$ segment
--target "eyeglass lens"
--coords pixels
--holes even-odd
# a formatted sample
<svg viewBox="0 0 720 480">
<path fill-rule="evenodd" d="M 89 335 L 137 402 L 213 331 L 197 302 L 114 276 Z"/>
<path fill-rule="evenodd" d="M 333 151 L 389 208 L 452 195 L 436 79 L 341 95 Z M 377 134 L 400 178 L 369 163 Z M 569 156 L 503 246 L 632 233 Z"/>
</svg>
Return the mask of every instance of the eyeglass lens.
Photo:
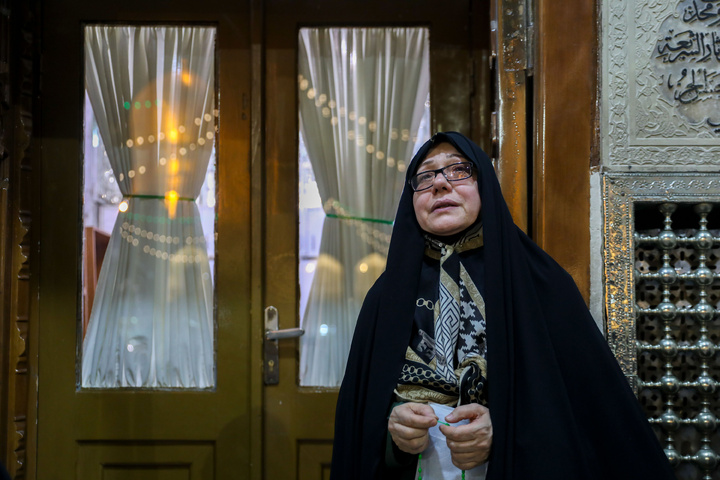
<svg viewBox="0 0 720 480">
<path fill-rule="evenodd" d="M 460 162 L 438 169 L 417 173 L 411 180 L 411 185 L 415 191 L 420 191 L 429 188 L 433 185 L 435 178 L 438 173 L 442 172 L 445 177 L 448 181 L 455 181 L 464 179 L 470 177 L 472 174 L 472 164 L 469 162 Z"/>
</svg>

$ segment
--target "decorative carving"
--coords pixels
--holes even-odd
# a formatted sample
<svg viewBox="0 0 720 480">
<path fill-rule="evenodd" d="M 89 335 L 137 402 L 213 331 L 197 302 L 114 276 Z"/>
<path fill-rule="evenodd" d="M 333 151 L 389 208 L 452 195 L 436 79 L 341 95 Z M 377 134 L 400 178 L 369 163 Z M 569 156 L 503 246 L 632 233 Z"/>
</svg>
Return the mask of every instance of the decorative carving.
<svg viewBox="0 0 720 480">
<path fill-rule="evenodd" d="M 606 333 L 608 342 L 622 369 L 634 389 L 637 385 L 637 360 L 635 352 L 634 311 L 634 297 L 632 273 L 632 223 L 633 209 L 621 185 L 616 186 L 617 181 L 606 176 L 604 180 L 604 196 L 603 203 L 605 220 L 603 230 L 605 242 L 603 252 L 606 316 Z"/>
<path fill-rule="evenodd" d="M 8 390 L 3 394 L 7 400 L 2 421 L 3 450 L 0 457 L 14 480 L 26 479 L 26 471 L 28 424 L 28 409 L 30 404 L 35 405 L 35 401 L 30 401 L 31 382 L 29 376 L 31 357 L 28 351 L 30 289 L 29 255 L 31 251 L 29 233 L 32 209 L 31 182 L 32 161 L 31 152 L 34 100 L 37 96 L 38 52 L 36 15 L 38 10 L 38 2 L 1 2 L 0 7 L 0 97 L 0 168 L 2 174 L 0 189 L 0 228 L 2 235 L 0 265 L 2 269 L 1 295 L 4 312 L 10 315 L 0 318 L 1 335 L 0 342 L 3 346 L 2 379 Z"/>
<path fill-rule="evenodd" d="M 720 133 L 715 132 L 720 119 L 711 118 L 718 107 L 706 107 L 708 101 L 685 104 L 675 99 L 675 93 L 684 100 L 692 98 L 694 92 L 699 93 L 708 89 L 688 82 L 693 73 L 687 70 L 685 79 L 678 83 L 683 69 L 672 75 L 672 91 L 668 89 L 668 75 L 682 62 L 691 62 L 690 57 L 670 56 L 670 49 L 685 45 L 683 36 L 674 37 L 680 33 L 672 23 L 682 23 L 684 10 L 693 0 L 612 0 L 604 3 L 603 27 L 604 33 L 602 99 L 604 113 L 604 130 L 605 168 L 625 171 L 630 168 L 677 170 L 682 167 L 702 170 L 719 165 Z M 701 45 L 712 50 L 714 60 L 720 56 L 720 26 L 708 24 L 701 28 L 701 22 L 686 16 L 696 34 L 702 33 Z M 710 84 L 717 86 L 720 79 L 711 73 L 720 70 L 710 65 L 708 60 L 700 66 L 693 64 L 695 68 L 705 68 Z M 710 0 L 702 5 L 715 5 L 718 0 Z"/>
<path fill-rule="evenodd" d="M 11 214 L 9 207 L 8 196 L 10 165 L 13 158 L 11 154 L 12 136 L 12 114 L 10 92 L 11 79 L 10 56 L 10 12 L 5 0 L 0 5 L 2 9 L 0 13 L 0 164 L 0 176 L 3 180 L 0 186 L 0 253 L 1 257 L 0 262 L 2 268 L 0 280 L 0 292 L 2 296 L 3 314 L 0 318 L 0 379 L 3 385 L 10 387 L 8 380 L 11 375 L 9 367 L 9 342 L 11 318 L 4 315 L 9 298 L 8 293 L 9 287 L 5 273 L 9 259 L 6 258 L 8 250 L 7 243 L 11 236 L 9 219 Z M 0 446 L 4 447 L 0 454 L 0 460 L 6 466 L 11 457 L 13 448 L 9 445 L 12 441 L 12 433 L 15 427 L 8 424 L 11 416 L 11 410 L 9 404 L 7 410 L 0 410 Z M 9 392 L 2 392 L 6 398 L 11 399 Z"/>
</svg>

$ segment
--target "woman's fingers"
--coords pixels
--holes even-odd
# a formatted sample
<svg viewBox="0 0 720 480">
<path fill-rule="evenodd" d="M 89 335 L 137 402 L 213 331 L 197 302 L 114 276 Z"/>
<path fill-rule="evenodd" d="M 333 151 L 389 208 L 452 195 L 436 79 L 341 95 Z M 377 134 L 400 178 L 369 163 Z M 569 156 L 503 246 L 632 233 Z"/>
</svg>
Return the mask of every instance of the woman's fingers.
<svg viewBox="0 0 720 480">
<path fill-rule="evenodd" d="M 481 442 L 492 437 L 492 424 L 489 410 L 484 406 L 477 404 L 468 404 L 456 408 L 445 418 L 449 422 L 457 422 L 464 419 L 470 420 L 468 424 L 450 427 L 441 425 L 440 430 L 450 441 L 461 443 L 468 442 Z"/>
<path fill-rule="evenodd" d="M 469 420 L 468 424 L 457 426 L 449 426 L 441 425 L 440 430 L 446 436 L 448 447 L 451 451 L 453 463 L 460 469 L 470 469 L 487 461 L 492 443 L 492 425 L 488 409 L 478 404 L 471 404 L 458 407 L 445 419 L 453 423 L 465 419 Z M 388 429 L 395 444 L 402 450 L 415 455 L 425 450 L 429 443 L 428 429 L 437 424 L 437 418 L 433 410 L 428 404 L 406 403 L 395 407 L 391 413 L 388 422 Z"/>
<path fill-rule="evenodd" d="M 482 456 L 474 455 L 460 455 L 452 454 L 452 460 L 453 464 L 459 469 L 464 470 L 470 470 L 486 462 L 487 462 L 487 457 L 483 458 Z"/>
<path fill-rule="evenodd" d="M 450 414 L 446 416 L 446 422 L 455 423 L 466 418 L 472 422 L 473 420 L 487 416 L 488 422 L 490 417 L 488 408 L 479 404 L 467 404 L 455 408 Z"/>
<path fill-rule="evenodd" d="M 487 461 L 492 443 L 492 424 L 489 411 L 486 407 L 476 404 L 470 404 L 458 407 L 445 418 L 450 422 L 455 422 L 465 419 L 471 420 L 468 424 L 457 426 L 440 426 L 440 430 L 446 437 L 448 447 L 451 451 L 453 463 L 459 468 L 468 470 L 475 467 Z"/>
<path fill-rule="evenodd" d="M 431 407 L 427 405 L 414 403 L 406 403 L 395 407 L 391 413 L 388 423 L 388 429 L 395 444 L 403 451 L 414 454 L 419 453 L 426 449 L 429 443 L 428 429 L 437 423 L 437 419 Z"/>
<path fill-rule="evenodd" d="M 393 425 L 389 425 L 389 430 L 392 438 L 396 445 L 403 451 L 414 454 L 419 453 L 425 450 L 429 443 L 429 437 L 427 429 L 417 429 L 397 424 Z"/>
<path fill-rule="evenodd" d="M 416 403 L 405 403 L 395 407 L 391 413 L 390 420 L 406 426 L 417 428 L 429 429 L 437 423 L 437 417 L 432 409 L 429 405 Z"/>
<path fill-rule="evenodd" d="M 489 448 L 465 448 L 463 447 L 459 450 L 455 449 L 451 449 L 451 457 L 454 465 L 463 470 L 468 470 L 476 467 L 488 461 L 490 450 Z"/>
<path fill-rule="evenodd" d="M 492 427 L 491 423 L 479 422 L 472 422 L 468 424 L 455 427 L 451 426 L 449 427 L 441 425 L 440 430 L 448 439 L 458 443 L 474 442 L 478 442 L 492 437 Z"/>
</svg>

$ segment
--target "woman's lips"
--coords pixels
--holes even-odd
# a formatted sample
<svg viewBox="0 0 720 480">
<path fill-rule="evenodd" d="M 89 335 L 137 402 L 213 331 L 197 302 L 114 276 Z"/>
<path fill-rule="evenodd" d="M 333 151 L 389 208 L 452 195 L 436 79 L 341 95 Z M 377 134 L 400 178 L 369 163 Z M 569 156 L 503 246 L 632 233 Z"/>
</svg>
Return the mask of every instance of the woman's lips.
<svg viewBox="0 0 720 480">
<path fill-rule="evenodd" d="M 457 203 L 453 201 L 449 200 L 440 200 L 433 205 L 432 210 L 433 212 L 438 210 L 457 206 Z"/>
</svg>

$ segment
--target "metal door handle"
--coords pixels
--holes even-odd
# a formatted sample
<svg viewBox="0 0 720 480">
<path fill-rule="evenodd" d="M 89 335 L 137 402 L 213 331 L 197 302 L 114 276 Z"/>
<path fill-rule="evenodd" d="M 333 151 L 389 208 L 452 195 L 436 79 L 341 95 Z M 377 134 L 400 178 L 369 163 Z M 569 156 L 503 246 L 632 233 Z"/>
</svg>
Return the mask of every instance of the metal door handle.
<svg viewBox="0 0 720 480">
<path fill-rule="evenodd" d="M 265 340 L 274 340 L 290 338 L 294 338 L 302 336 L 305 333 L 303 328 L 289 328 L 291 329 L 271 330 L 266 330 L 265 335 Z"/>
<path fill-rule="evenodd" d="M 267 385 L 279 384 L 279 353 L 278 340 L 283 339 L 301 337 L 304 333 L 303 328 L 278 329 L 278 311 L 276 307 L 272 306 L 267 306 L 264 312 L 265 331 L 264 346 L 264 383 Z"/>
</svg>

